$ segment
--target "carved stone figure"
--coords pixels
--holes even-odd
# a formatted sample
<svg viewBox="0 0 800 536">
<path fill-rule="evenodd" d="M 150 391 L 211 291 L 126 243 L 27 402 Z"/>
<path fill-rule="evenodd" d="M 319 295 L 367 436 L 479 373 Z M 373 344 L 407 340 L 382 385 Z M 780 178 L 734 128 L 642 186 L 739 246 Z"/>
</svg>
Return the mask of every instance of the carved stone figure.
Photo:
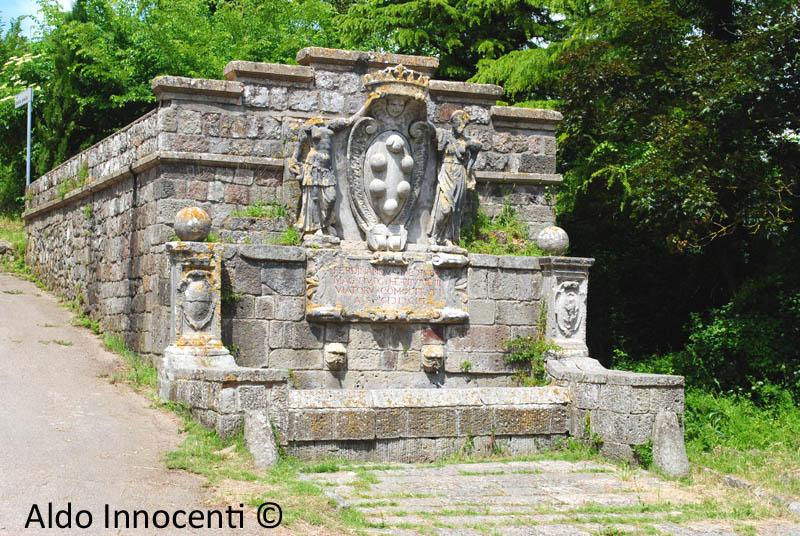
<svg viewBox="0 0 800 536">
<path fill-rule="evenodd" d="M 462 213 L 466 197 L 466 192 L 475 188 L 475 181 L 472 171 L 481 144 L 466 135 L 465 129 L 469 121 L 469 116 L 464 110 L 457 110 L 450 116 L 451 131 L 439 130 L 437 134 L 441 163 L 437 178 L 437 188 L 429 232 L 431 239 L 438 244 L 451 245 L 459 239 Z"/>
<path fill-rule="evenodd" d="M 312 119 L 302 130 L 301 139 L 289 162 L 289 169 L 300 178 L 302 191 L 301 206 L 296 225 L 305 235 L 314 234 L 320 235 L 325 234 L 335 235 L 333 228 L 334 218 L 334 205 L 336 198 L 336 178 L 333 170 L 332 153 L 332 146 L 334 130 L 319 119 Z M 307 152 L 301 164 L 301 155 L 307 147 Z"/>
</svg>

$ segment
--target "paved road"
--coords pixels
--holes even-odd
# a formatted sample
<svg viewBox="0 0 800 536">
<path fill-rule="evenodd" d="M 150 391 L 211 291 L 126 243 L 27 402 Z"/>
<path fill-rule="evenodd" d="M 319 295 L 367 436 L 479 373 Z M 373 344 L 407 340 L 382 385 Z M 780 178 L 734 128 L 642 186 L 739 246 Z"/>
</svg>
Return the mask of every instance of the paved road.
<svg viewBox="0 0 800 536">
<path fill-rule="evenodd" d="M 163 456 L 180 442 L 178 421 L 174 416 L 152 408 L 146 399 L 122 385 L 112 385 L 105 376 L 114 368 L 115 356 L 103 350 L 97 338 L 87 330 L 70 326 L 71 315 L 49 294 L 40 291 L 33 285 L 0 272 L 0 534 L 36 534 L 41 530 L 22 530 L 33 504 L 38 504 L 46 522 L 48 502 L 62 509 L 71 501 L 73 510 L 88 509 L 94 516 L 92 528 L 47 532 L 62 534 L 123 534 L 127 532 L 101 530 L 103 505 L 107 503 L 117 508 L 167 509 L 209 508 L 210 496 L 201 487 L 205 480 L 187 472 L 165 470 Z M 191 529 L 154 531 L 144 533 L 195 533 Z"/>
</svg>

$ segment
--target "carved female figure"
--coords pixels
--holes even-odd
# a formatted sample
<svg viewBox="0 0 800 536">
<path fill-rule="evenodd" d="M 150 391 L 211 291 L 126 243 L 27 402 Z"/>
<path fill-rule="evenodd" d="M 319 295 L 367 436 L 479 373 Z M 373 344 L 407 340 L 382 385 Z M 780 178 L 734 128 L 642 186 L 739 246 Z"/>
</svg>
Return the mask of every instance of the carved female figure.
<svg viewBox="0 0 800 536">
<path fill-rule="evenodd" d="M 439 148 L 441 163 L 437 179 L 437 190 L 433 208 L 429 233 L 432 240 L 439 244 L 451 245 L 459 239 L 462 212 L 467 190 L 473 189 L 476 185 L 471 171 L 481 144 L 464 133 L 469 120 L 468 114 L 462 110 L 457 110 L 450 116 L 451 132 L 439 131 Z"/>
<path fill-rule="evenodd" d="M 300 177 L 302 192 L 301 208 L 296 226 L 305 234 L 333 234 L 332 224 L 334 223 L 334 205 L 336 197 L 336 181 L 332 166 L 332 138 L 335 131 L 323 124 L 310 124 L 303 128 L 300 142 L 289 163 L 290 170 Z M 304 160 L 299 162 L 304 145 L 309 148 Z"/>
</svg>

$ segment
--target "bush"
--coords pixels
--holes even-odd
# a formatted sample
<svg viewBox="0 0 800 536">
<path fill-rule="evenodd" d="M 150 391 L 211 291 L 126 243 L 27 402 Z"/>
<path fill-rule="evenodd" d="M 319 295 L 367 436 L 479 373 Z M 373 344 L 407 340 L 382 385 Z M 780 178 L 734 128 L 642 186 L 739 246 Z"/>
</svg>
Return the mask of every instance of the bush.
<svg viewBox="0 0 800 536">
<path fill-rule="evenodd" d="M 711 309 L 704 314 L 692 314 L 688 328 L 688 340 L 683 350 L 648 357 L 640 362 L 634 362 L 624 352 L 618 351 L 614 360 L 616 366 L 639 371 L 684 375 L 688 385 L 719 393 L 726 392 L 744 394 L 755 397 L 758 402 L 768 392 L 762 385 L 773 385 L 791 392 L 796 399 L 800 398 L 800 289 L 792 277 L 775 273 L 745 282 L 729 302 L 720 307 Z"/>
<path fill-rule="evenodd" d="M 684 418 L 687 452 L 692 463 L 706 466 L 725 474 L 735 474 L 778 492 L 797 496 L 800 492 L 800 409 L 793 402 L 791 392 L 767 383 L 755 384 L 751 394 L 716 394 L 696 389 L 688 389 L 686 395 L 686 411 Z"/>
</svg>

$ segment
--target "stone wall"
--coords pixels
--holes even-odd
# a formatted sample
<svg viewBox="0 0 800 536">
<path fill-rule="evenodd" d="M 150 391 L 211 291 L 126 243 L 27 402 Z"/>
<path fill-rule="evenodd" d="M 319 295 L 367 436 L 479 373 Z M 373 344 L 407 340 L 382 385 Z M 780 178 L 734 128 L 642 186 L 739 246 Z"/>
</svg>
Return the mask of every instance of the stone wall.
<svg viewBox="0 0 800 536">
<path fill-rule="evenodd" d="M 678 422 L 682 421 L 684 410 L 684 377 L 678 376 L 634 373 L 604 369 L 596 360 L 587 357 L 548 361 L 547 370 L 557 384 L 568 389 L 572 403 L 570 418 L 570 436 L 587 440 L 594 438 L 600 439 L 602 453 L 614 458 L 631 459 L 635 456 L 632 447 L 646 444 L 654 440 L 654 424 L 659 413 L 667 412 L 676 415 Z M 683 433 L 681 428 L 680 432 L 681 442 Z"/>
<path fill-rule="evenodd" d="M 305 389 L 333 388 L 438 387 L 498 386 L 515 384 L 511 375 L 519 370 L 505 361 L 508 352 L 504 345 L 511 338 L 537 335 L 540 316 L 542 276 L 537 258 L 470 254 L 467 281 L 469 322 L 454 325 L 421 323 L 313 323 L 306 320 L 306 249 L 298 247 L 241 244 L 226 246 L 223 270 L 223 339 L 233 352 L 239 366 L 289 369 L 295 387 Z M 332 370 L 327 355 L 331 350 L 331 345 L 342 345 L 346 353 L 346 370 Z M 443 358 L 443 368 L 435 373 L 426 373 L 422 367 L 425 353 L 436 353 Z"/>
<path fill-rule="evenodd" d="M 69 299 L 80 299 L 105 330 L 121 334 L 135 350 L 159 355 L 165 343 L 164 320 L 169 299 L 166 294 L 164 244 L 174 235 L 172 224 L 177 210 L 188 205 L 199 205 L 211 215 L 215 232 L 225 240 L 241 243 L 274 239 L 292 221 L 299 203 L 300 185 L 284 168 L 284 161 L 296 147 L 299 127 L 310 117 L 343 117 L 357 110 L 367 97 L 361 81 L 362 74 L 398 63 L 431 75 L 439 64 L 435 58 L 361 53 L 313 48 L 300 50 L 295 66 L 233 61 L 225 68 L 226 81 L 163 77 L 152 81 L 159 108 L 39 178 L 28 188 L 25 217 L 30 239 L 27 258 L 41 280 Z M 502 92 L 498 86 L 431 80 L 428 119 L 443 127 L 453 110 L 463 108 L 473 117 L 469 130 L 484 146 L 475 165 L 482 207 L 493 215 L 505 201 L 516 206 L 533 233 L 555 221 L 548 187 L 561 181 L 555 170 L 555 127 L 561 115 L 551 111 L 510 109 L 493 105 Z M 229 215 L 255 202 L 285 204 L 291 215 L 283 222 L 261 223 L 261 232 L 252 233 L 248 223 Z M 488 304 L 475 303 L 475 313 L 481 322 L 495 314 L 500 326 L 509 305 L 499 304 L 494 312 Z M 478 368 L 492 368 L 489 355 L 473 364 Z M 447 366 L 451 371 L 461 364 L 450 359 Z M 504 329 L 509 332 L 521 331 L 510 324 Z"/>
</svg>

